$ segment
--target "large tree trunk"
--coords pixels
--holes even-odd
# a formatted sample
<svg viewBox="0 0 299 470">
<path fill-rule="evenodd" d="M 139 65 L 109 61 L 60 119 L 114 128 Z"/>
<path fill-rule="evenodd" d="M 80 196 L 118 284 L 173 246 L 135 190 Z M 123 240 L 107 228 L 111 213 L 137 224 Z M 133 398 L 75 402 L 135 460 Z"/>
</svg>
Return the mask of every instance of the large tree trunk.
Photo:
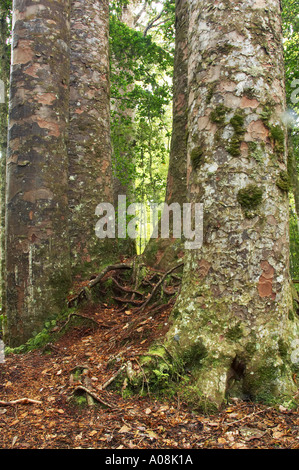
<svg viewBox="0 0 299 470">
<path fill-rule="evenodd" d="M 71 252 L 73 271 L 80 273 L 89 272 L 104 261 L 106 264 L 112 258 L 115 242 L 109 241 L 109 250 L 107 245 L 108 241 L 98 239 L 95 234 L 96 217 L 95 210 L 98 204 L 102 202 L 113 203 L 113 194 L 110 131 L 110 95 L 109 72 L 109 10 L 108 1 L 95 2 L 91 0 L 72 0 L 71 13 L 71 34 L 70 51 L 71 55 L 70 104 L 69 161 L 69 191 Z"/>
<path fill-rule="evenodd" d="M 2 312 L 4 311 L 5 305 L 5 225 L 5 201 L 6 179 L 6 162 L 7 140 L 7 126 L 8 104 L 9 72 L 10 64 L 7 41 L 9 33 L 7 19 L 9 12 L 7 8 L 0 6 L 0 80 L 2 81 L 3 87 L 0 93 L 4 95 L 0 97 L 0 154 L 1 158 L 0 163 L 0 171 L 1 191 L 0 195 L 1 205 L 0 225 L 1 227 L 0 238 L 1 277 L 1 298 Z"/>
<path fill-rule="evenodd" d="M 176 0 L 176 34 L 173 79 L 173 112 L 172 135 L 169 159 L 169 166 L 165 202 L 167 204 L 178 203 L 182 207 L 186 203 L 187 193 L 187 185 L 186 181 L 187 175 L 187 109 L 188 102 L 187 89 L 188 45 L 187 41 L 188 27 L 188 0 Z M 158 239 L 152 238 L 145 249 L 143 256 L 148 264 L 166 270 L 177 263 L 177 259 L 183 257 L 183 244 L 181 239 L 167 238 L 163 239 L 159 235 Z M 172 226 L 172 218 L 170 212 L 170 230 Z"/>
<path fill-rule="evenodd" d="M 67 187 L 68 183 L 67 166 L 66 132 L 68 123 L 69 63 L 68 45 L 69 39 L 69 0 L 47 0 L 37 3 L 33 0 L 14 0 L 13 9 L 13 33 L 7 165 L 7 190 L 6 239 L 7 299 L 8 343 L 13 346 L 18 345 L 26 340 L 42 327 L 45 319 L 59 312 L 63 306 L 70 279 L 69 261 L 68 214 Z"/>
<path fill-rule="evenodd" d="M 190 202 L 204 202 L 204 241 L 201 250 L 186 250 L 182 290 L 172 315 L 173 323 L 166 340 L 169 350 L 176 351 L 191 371 L 194 381 L 193 390 L 202 402 L 222 403 L 226 395 L 231 395 L 266 401 L 275 399 L 279 401 L 290 400 L 297 388 L 293 380 L 292 343 L 298 334 L 298 320 L 293 309 L 289 271 L 289 244 L 286 139 L 286 130 L 281 120 L 285 107 L 285 101 L 280 4 L 279 0 L 254 0 L 250 2 L 231 1 L 220 3 L 196 1 L 190 2 L 189 55 L 188 189 Z"/>
</svg>

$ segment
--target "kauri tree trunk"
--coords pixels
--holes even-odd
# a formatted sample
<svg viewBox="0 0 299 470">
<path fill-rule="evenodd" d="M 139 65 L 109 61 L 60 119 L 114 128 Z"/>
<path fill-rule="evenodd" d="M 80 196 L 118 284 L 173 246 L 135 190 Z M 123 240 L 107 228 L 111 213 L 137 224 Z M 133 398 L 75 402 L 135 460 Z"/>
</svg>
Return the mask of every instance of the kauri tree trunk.
<svg viewBox="0 0 299 470">
<path fill-rule="evenodd" d="M 286 148 L 286 130 L 283 123 L 285 100 L 280 1 L 276 0 L 229 1 L 217 3 L 194 0 L 190 4 L 188 80 L 189 84 L 188 157 L 188 189 L 190 201 L 204 203 L 204 241 L 201 249 L 186 251 L 182 290 L 172 314 L 172 324 L 166 339 L 167 350 L 180 358 L 191 373 L 193 384 L 192 391 L 202 403 L 221 404 L 228 395 L 268 402 L 277 401 L 289 403 L 297 389 L 292 377 L 296 363 L 292 354 L 298 332 L 298 321 L 293 308 L 289 270 L 288 186 Z"/>
<path fill-rule="evenodd" d="M 113 195 L 110 131 L 110 94 L 109 71 L 109 6 L 107 0 L 96 2 L 92 0 L 71 0 L 71 30 L 70 53 L 71 74 L 70 81 L 70 123 L 68 153 L 69 157 L 69 190 L 71 255 L 73 272 L 84 275 L 84 271 L 90 273 L 102 262 L 109 262 L 108 257 L 113 255 L 115 244 L 110 240 L 108 249 L 106 241 L 98 239 L 95 234 L 95 227 L 97 220 L 95 210 L 98 204 L 102 202 L 113 203 Z"/>
<path fill-rule="evenodd" d="M 1 297 L 2 313 L 5 308 L 5 201 L 6 179 L 6 162 L 7 140 L 7 126 L 8 104 L 9 75 L 10 65 L 10 60 L 9 47 L 7 43 L 9 32 L 7 19 L 9 14 L 8 6 L 0 6 L 0 78 L 1 82 L 0 101 L 0 152 L 1 156 L 0 167 L 1 195 L 0 194 L 1 206 L 1 214 L 0 218 L 1 234 L 0 250 L 1 254 Z"/>
<path fill-rule="evenodd" d="M 59 312 L 64 304 L 64 300 L 70 281 L 68 223 L 68 203 L 67 196 L 68 178 L 66 136 L 68 123 L 69 65 L 68 45 L 69 41 L 69 0 L 44 0 L 37 3 L 33 0 L 13 0 L 13 33 L 7 165 L 6 262 L 7 277 L 6 306 L 8 329 L 7 341 L 12 347 L 23 343 L 43 326 L 44 320 Z"/>
</svg>

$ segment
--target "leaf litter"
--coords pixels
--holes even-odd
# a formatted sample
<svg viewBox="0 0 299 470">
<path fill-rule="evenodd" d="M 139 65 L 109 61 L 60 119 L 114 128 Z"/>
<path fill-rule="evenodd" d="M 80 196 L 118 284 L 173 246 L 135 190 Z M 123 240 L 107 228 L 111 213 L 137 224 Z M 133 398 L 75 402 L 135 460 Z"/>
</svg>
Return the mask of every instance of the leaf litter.
<svg viewBox="0 0 299 470">
<path fill-rule="evenodd" d="M 32 351 L 25 354 L 10 354 L 0 368 L 0 448 L 7 449 L 91 449 L 241 449 L 299 449 L 299 411 L 272 407 L 236 400 L 228 404 L 216 414 L 209 415 L 193 411 L 176 396 L 168 400 L 150 395 L 124 398 L 119 390 L 111 390 L 108 385 L 125 361 L 133 361 L 146 351 L 152 342 L 163 338 L 168 328 L 168 319 L 172 305 L 167 305 L 155 315 L 146 317 L 140 311 L 140 324 L 133 311 L 119 309 L 103 305 L 82 307 L 82 314 L 89 316 L 99 324 L 98 328 L 79 326 L 68 329 L 48 354 L 41 350 Z M 69 398 L 75 390 L 83 394 L 85 389 L 90 391 L 90 404 L 81 405 L 79 400 L 75 403 Z M 128 318 L 135 315 L 136 327 L 129 336 L 124 335 L 127 329 Z"/>
</svg>

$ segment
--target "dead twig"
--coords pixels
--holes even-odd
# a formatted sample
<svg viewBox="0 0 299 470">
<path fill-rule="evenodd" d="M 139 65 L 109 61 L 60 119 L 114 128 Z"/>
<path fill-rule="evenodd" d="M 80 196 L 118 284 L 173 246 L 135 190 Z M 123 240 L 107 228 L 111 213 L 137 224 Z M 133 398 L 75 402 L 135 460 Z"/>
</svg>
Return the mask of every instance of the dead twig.
<svg viewBox="0 0 299 470">
<path fill-rule="evenodd" d="M 273 407 L 268 407 L 268 408 L 254 412 L 248 415 L 247 415 L 242 418 L 238 420 L 236 420 L 230 423 L 226 422 L 225 421 L 225 425 L 230 426 L 234 425 L 240 422 L 246 420 L 244 419 L 249 419 L 253 417 L 271 410 L 273 410 Z"/>
<path fill-rule="evenodd" d="M 101 386 L 102 391 L 103 390 L 109 386 L 121 373 L 125 368 L 126 368 L 127 364 L 124 364 L 124 365 L 120 367 L 116 373 Z"/>
<path fill-rule="evenodd" d="M 37 404 L 39 405 L 43 403 L 41 401 L 27 398 L 20 398 L 22 399 L 18 399 L 10 401 L 4 401 L 0 400 L 0 406 L 14 406 L 20 404 L 24 405 L 27 404 Z"/>
<path fill-rule="evenodd" d="M 79 391 L 85 392 L 87 394 L 91 396 L 94 400 L 111 409 L 113 408 L 113 406 L 105 401 L 94 392 L 85 387 L 81 385 L 78 385 L 74 390 L 73 394 L 74 394 Z"/>
</svg>

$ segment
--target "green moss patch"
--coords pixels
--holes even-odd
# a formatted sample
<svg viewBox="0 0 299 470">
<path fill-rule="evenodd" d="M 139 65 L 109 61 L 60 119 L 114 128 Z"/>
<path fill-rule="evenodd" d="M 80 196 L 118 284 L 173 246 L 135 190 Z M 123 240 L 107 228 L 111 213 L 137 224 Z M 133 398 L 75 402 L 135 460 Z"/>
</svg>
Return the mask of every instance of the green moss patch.
<svg viewBox="0 0 299 470">
<path fill-rule="evenodd" d="M 216 124 L 221 126 L 225 124 L 225 121 L 227 113 L 231 110 L 222 104 L 220 105 L 219 105 L 211 112 L 210 119 L 213 123 L 217 123 Z"/>
<path fill-rule="evenodd" d="M 278 125 L 274 126 L 270 126 L 270 136 L 272 143 L 273 141 L 275 153 L 279 155 L 284 153 L 285 149 L 285 132 L 283 128 Z"/>
<path fill-rule="evenodd" d="M 243 209 L 252 210 L 256 209 L 261 203 L 262 202 L 263 194 L 263 188 L 257 186 L 257 185 L 253 184 L 249 184 L 249 185 L 239 191 L 237 195 L 237 199 L 239 203 L 242 207 Z"/>
<path fill-rule="evenodd" d="M 279 176 L 276 181 L 276 185 L 283 191 L 289 192 L 288 191 L 290 190 L 291 184 L 289 176 L 287 172 L 285 171 L 281 171 Z"/>
<path fill-rule="evenodd" d="M 240 147 L 245 133 L 245 126 L 244 128 L 245 118 L 243 112 L 240 110 L 236 112 L 236 114 L 231 118 L 230 123 L 234 130 L 234 134 L 230 141 L 230 143 L 228 147 L 227 146 L 227 151 L 233 156 L 239 156 L 241 153 Z"/>
</svg>

